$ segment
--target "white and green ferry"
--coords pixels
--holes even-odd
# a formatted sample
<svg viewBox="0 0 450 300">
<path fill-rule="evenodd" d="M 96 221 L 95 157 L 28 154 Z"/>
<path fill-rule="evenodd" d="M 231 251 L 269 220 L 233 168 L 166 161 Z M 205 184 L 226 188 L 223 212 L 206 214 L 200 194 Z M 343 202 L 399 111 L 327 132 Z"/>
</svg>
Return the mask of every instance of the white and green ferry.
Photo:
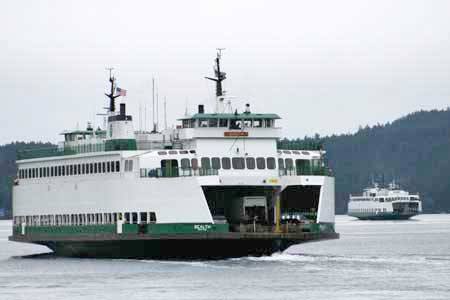
<svg viewBox="0 0 450 300">
<path fill-rule="evenodd" d="M 290 150 L 276 148 L 282 131 L 277 125 L 278 115 L 271 113 L 252 113 L 248 104 L 241 112 L 229 110 L 230 103 L 221 88 L 226 74 L 220 71 L 220 53 L 218 53 L 214 81 L 216 85 L 217 102 L 214 112 L 206 113 L 203 105 L 199 105 L 197 114 L 183 116 L 178 127 L 159 131 L 156 123 L 151 132 L 134 130 L 132 116 L 127 115 L 125 102 L 116 111 L 117 89 L 114 77 L 110 74 L 109 104 L 105 130 L 88 125 L 86 130 L 63 131 L 64 141 L 56 147 L 18 153 L 18 172 L 13 191 L 13 234 L 9 240 L 45 245 L 58 255 L 80 257 L 139 258 L 219 258 L 270 254 L 303 242 L 339 238 L 334 229 L 335 215 L 334 180 L 324 163 L 324 150 L 310 145 L 304 149 Z M 291 220 L 285 216 L 296 216 Z"/>
<path fill-rule="evenodd" d="M 400 220 L 408 219 L 422 212 L 422 207 L 420 197 L 418 194 L 411 194 L 407 191 L 401 190 L 395 182 L 391 182 L 387 188 L 380 187 L 376 182 L 371 188 L 366 188 L 361 196 L 354 196 L 350 195 L 350 200 L 348 204 L 348 215 L 363 220 Z"/>
</svg>

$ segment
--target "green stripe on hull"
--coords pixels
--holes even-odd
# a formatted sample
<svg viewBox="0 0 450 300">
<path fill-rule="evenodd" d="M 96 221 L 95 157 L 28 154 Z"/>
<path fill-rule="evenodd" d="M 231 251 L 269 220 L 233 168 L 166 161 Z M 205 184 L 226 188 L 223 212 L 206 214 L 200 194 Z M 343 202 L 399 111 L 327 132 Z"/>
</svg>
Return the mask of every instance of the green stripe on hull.
<svg viewBox="0 0 450 300">
<path fill-rule="evenodd" d="M 143 226 L 135 224 L 122 224 L 122 234 L 134 234 L 138 233 L 145 234 L 168 234 L 181 233 L 179 234 L 192 233 L 219 232 L 228 232 L 229 228 L 228 224 L 219 224 L 197 223 L 193 224 L 187 223 L 178 223 L 174 224 L 147 224 Z M 99 225 L 71 225 L 49 226 L 25 226 L 25 235 L 43 234 L 66 235 L 80 235 L 93 234 L 116 233 L 117 229 L 116 224 L 103 224 Z M 13 235 L 21 235 L 21 226 L 14 226 L 13 231 Z"/>
<path fill-rule="evenodd" d="M 350 216 L 355 217 L 361 220 L 406 220 L 418 214 L 417 213 L 403 214 L 401 214 L 392 212 L 390 213 L 369 214 L 363 214 L 353 213 L 347 214 Z"/>
</svg>

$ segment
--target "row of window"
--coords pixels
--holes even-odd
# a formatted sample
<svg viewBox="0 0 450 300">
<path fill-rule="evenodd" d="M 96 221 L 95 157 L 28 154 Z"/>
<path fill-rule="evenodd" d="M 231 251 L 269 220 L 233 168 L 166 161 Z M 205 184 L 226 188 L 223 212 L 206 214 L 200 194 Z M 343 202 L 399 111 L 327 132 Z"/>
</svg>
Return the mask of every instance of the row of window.
<svg viewBox="0 0 450 300">
<path fill-rule="evenodd" d="M 212 127 L 214 128 L 219 127 L 223 127 L 231 129 L 254 128 L 269 128 L 274 127 L 275 120 L 271 119 L 243 119 L 245 120 L 239 119 L 222 119 L 212 118 L 210 119 L 186 119 L 182 121 L 182 128 L 208 127 Z"/>
<path fill-rule="evenodd" d="M 21 179 L 42 178 L 51 177 L 69 176 L 78 175 L 92 174 L 103 173 L 109 173 L 120 172 L 120 161 L 108 161 L 104 162 L 99 162 L 76 164 L 53 166 L 42 167 L 36 168 L 29 168 L 19 169 L 18 174 L 18 178 Z M 133 160 L 125 160 L 125 171 L 128 172 L 133 170 Z"/>
<path fill-rule="evenodd" d="M 361 197 L 363 198 L 353 198 L 353 201 L 375 201 L 383 202 L 402 201 L 406 201 L 410 200 L 414 201 L 415 200 L 419 200 L 418 198 L 414 197 L 395 197 L 377 198 L 367 198 Z"/>
<path fill-rule="evenodd" d="M 50 215 L 19 216 L 15 216 L 13 221 L 15 226 L 23 224 L 30 226 L 53 226 L 66 225 L 64 226 L 73 225 L 88 225 L 111 224 L 117 224 L 118 220 L 122 220 L 124 224 L 143 224 L 156 223 L 157 220 L 155 212 L 127 212 L 123 213 L 108 213 L 74 214 Z"/>
<path fill-rule="evenodd" d="M 348 211 L 351 213 L 376 213 L 385 212 L 388 210 L 385 208 L 361 208 L 357 209 L 352 209 Z"/>
<path fill-rule="evenodd" d="M 212 169 L 217 170 L 221 169 L 228 170 L 232 168 L 237 170 L 246 169 L 251 169 L 249 170 L 257 169 L 262 170 L 267 169 L 271 170 L 276 169 L 276 161 L 274 157 L 266 157 L 268 158 L 260 157 L 255 158 L 253 157 L 235 157 L 231 158 L 227 157 L 201 157 L 200 162 L 201 168 L 206 169 Z M 181 169 L 199 169 L 199 163 L 197 158 L 190 159 L 186 158 L 180 159 Z M 311 166 L 321 166 L 321 160 L 306 160 L 296 159 L 295 164 L 296 168 L 305 168 Z M 283 159 L 284 158 L 278 158 L 278 168 L 283 170 L 286 169 L 294 169 L 294 159 L 289 158 Z M 178 160 L 161 160 L 161 167 L 164 168 L 169 164 L 173 167 L 178 167 Z"/>
</svg>

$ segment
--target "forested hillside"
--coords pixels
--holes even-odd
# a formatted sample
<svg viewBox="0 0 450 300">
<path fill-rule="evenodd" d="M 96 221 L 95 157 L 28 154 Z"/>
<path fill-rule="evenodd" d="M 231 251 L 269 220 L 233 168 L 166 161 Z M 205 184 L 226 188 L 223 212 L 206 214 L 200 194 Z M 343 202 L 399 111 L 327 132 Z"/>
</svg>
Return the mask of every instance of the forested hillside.
<svg viewBox="0 0 450 300">
<path fill-rule="evenodd" d="M 336 213 L 345 213 L 347 201 L 349 194 L 361 193 L 362 189 L 368 186 L 373 178 L 380 183 L 384 180 L 386 183 L 394 178 L 403 188 L 413 192 L 418 192 L 422 196 L 424 209 L 428 212 L 435 212 L 450 211 L 450 109 L 440 111 L 436 110 L 415 112 L 388 124 L 362 128 L 354 134 L 336 135 L 322 138 L 318 137 L 293 140 L 283 140 L 279 143 L 288 147 L 295 147 L 300 144 L 315 142 L 322 142 L 327 154 L 328 163 L 336 176 Z"/>
<path fill-rule="evenodd" d="M 373 178 L 380 183 L 384 180 L 386 183 L 394 178 L 404 188 L 412 192 L 418 192 L 422 196 L 424 209 L 428 212 L 450 211 L 450 109 L 440 111 L 422 111 L 410 114 L 391 123 L 369 127 L 362 128 L 353 134 L 335 135 L 327 137 L 316 137 L 291 140 L 284 139 L 279 142 L 280 147 L 294 149 L 306 145 L 310 148 L 322 143 L 327 153 L 327 160 L 336 178 L 336 213 L 346 213 L 346 205 L 349 194 L 361 193 L 362 189 L 368 186 Z M 24 143 L 21 142 L 0 146 L 0 207 L 10 212 L 11 204 L 11 183 L 16 170 L 15 162 L 16 156 L 16 150 L 47 147 L 52 144 L 36 143 Z"/>
<path fill-rule="evenodd" d="M 11 189 L 13 181 L 14 176 L 16 173 L 16 167 L 15 163 L 16 157 L 16 151 L 26 149 L 42 148 L 47 147 L 51 145 L 50 143 L 31 143 L 18 142 L 0 146 L 0 210 L 2 209 L 8 216 L 11 211 Z"/>
</svg>

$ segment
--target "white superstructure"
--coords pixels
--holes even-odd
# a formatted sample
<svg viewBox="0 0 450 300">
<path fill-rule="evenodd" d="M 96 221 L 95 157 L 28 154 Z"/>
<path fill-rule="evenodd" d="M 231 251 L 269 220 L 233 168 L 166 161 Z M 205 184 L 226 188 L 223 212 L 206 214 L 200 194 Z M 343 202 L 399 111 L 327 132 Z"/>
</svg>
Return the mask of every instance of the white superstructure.
<svg viewBox="0 0 450 300">
<path fill-rule="evenodd" d="M 387 188 L 380 187 L 375 183 L 373 187 L 365 189 L 361 196 L 354 196 L 350 195 L 350 199 L 348 205 L 348 215 L 363 219 L 407 219 L 422 212 L 422 207 L 419 194 L 411 194 L 408 192 L 400 189 L 398 185 L 394 182 L 391 182 Z"/>
<path fill-rule="evenodd" d="M 320 230 L 334 232 L 334 180 L 324 162 L 324 151 L 319 148 L 299 150 L 277 149 L 277 141 L 281 136 L 281 128 L 277 126 L 278 115 L 253 113 L 248 104 L 242 112 L 227 113 L 217 111 L 206 113 L 203 105 L 199 105 L 197 113 L 180 119 L 180 123 L 176 128 L 159 132 L 133 131 L 133 118 L 126 114 L 125 103 L 120 104 L 120 112 L 115 112 L 115 78 L 110 75 L 111 91 L 108 95 L 110 103 L 105 131 L 99 128 L 95 130 L 89 125 L 86 130 L 63 131 L 64 140 L 58 147 L 19 153 L 17 181 L 13 191 L 13 203 L 14 225 L 22 232 L 52 232 L 52 227 L 74 227 L 74 231 L 93 229 L 85 226 L 97 226 L 100 233 L 109 225 L 115 225 L 117 235 L 123 233 L 122 225 L 166 225 L 163 230 L 186 230 L 181 225 L 193 225 L 192 230 L 212 230 L 214 224 L 228 224 L 230 232 L 244 230 L 246 223 L 253 222 L 253 230 L 257 230 L 256 225 L 269 231 L 276 225 L 276 232 L 280 232 L 281 215 L 308 216 L 310 227 L 298 230 Z M 221 81 L 225 79 L 225 73 L 217 71 L 217 78 L 208 78 L 217 82 L 217 108 L 222 108 L 224 99 L 221 88 Z M 290 222 L 285 217 L 282 222 Z"/>
</svg>

